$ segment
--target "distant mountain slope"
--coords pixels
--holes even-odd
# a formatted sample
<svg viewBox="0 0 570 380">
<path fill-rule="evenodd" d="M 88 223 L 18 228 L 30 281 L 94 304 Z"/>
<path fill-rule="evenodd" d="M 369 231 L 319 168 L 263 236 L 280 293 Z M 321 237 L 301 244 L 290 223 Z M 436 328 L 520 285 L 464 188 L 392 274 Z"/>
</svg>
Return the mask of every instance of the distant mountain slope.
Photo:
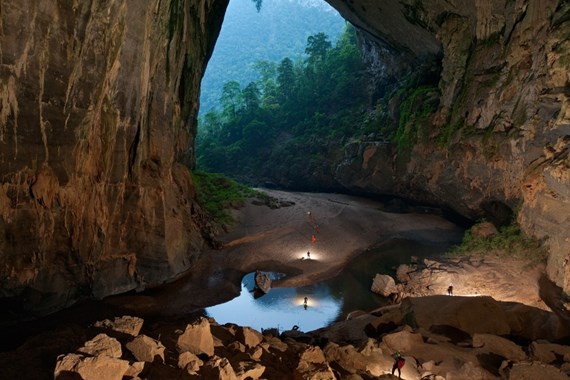
<svg viewBox="0 0 570 380">
<path fill-rule="evenodd" d="M 303 55 L 308 37 L 320 32 L 326 33 L 333 44 L 342 31 L 345 20 L 324 1 L 308 0 L 265 0 L 259 13 L 256 11 L 255 4 L 250 0 L 231 0 L 227 11 L 222 29 L 214 52 L 202 81 L 200 114 L 202 114 L 217 106 L 224 82 L 232 80 L 238 81 L 242 86 L 258 78 L 252 64 L 260 60 L 279 61 L 286 56 L 294 60 Z"/>
</svg>

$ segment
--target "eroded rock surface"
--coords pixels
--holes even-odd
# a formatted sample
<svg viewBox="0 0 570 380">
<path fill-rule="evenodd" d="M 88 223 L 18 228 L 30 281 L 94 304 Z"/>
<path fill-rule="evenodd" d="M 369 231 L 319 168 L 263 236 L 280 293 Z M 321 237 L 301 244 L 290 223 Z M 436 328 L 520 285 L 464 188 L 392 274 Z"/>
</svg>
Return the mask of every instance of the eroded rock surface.
<svg viewBox="0 0 570 380">
<path fill-rule="evenodd" d="M 227 0 L 195 0 L 146 2 L 93 0 L 70 3 L 48 0 L 44 1 L 2 2 L 0 29 L 1 60 L 0 103 L 0 297 L 16 300 L 12 312 L 31 311 L 42 314 L 70 304 L 80 297 L 101 297 L 172 280 L 191 267 L 194 257 L 212 236 L 204 216 L 195 202 L 192 180 L 184 163 L 192 166 L 200 80 L 220 29 Z"/>
</svg>

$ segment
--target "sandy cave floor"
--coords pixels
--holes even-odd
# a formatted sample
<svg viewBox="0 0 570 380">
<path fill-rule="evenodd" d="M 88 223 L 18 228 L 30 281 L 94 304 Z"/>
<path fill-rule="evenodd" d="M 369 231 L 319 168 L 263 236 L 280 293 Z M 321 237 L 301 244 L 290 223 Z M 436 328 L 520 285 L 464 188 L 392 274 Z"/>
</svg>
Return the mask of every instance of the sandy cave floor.
<svg viewBox="0 0 570 380">
<path fill-rule="evenodd" d="M 231 231 L 218 237 L 223 245 L 222 249 L 205 251 L 193 268 L 192 274 L 164 287 L 135 298 L 120 296 L 110 298 L 108 302 L 140 314 L 176 315 L 227 301 L 240 293 L 240 281 L 244 274 L 257 270 L 286 273 L 286 279 L 272 283 L 274 287 L 291 287 L 307 285 L 335 275 L 354 256 L 391 239 L 416 239 L 433 243 L 458 242 L 463 234 L 463 230 L 440 216 L 429 214 L 385 212 L 382 202 L 339 194 L 289 192 L 263 189 L 263 191 L 283 204 L 292 204 L 274 209 L 249 202 L 245 207 L 235 211 L 236 225 Z M 428 293 L 420 291 L 413 295 L 444 294 L 449 283 L 454 283 L 455 295 L 473 296 L 488 295 L 498 300 L 517 302 L 547 310 L 551 308 L 541 299 L 539 283 L 545 269 L 541 266 L 530 267 L 520 260 L 490 256 L 485 258 L 464 257 L 445 260 L 445 268 L 434 281 Z M 307 251 L 311 251 L 311 259 L 307 261 Z"/>
</svg>

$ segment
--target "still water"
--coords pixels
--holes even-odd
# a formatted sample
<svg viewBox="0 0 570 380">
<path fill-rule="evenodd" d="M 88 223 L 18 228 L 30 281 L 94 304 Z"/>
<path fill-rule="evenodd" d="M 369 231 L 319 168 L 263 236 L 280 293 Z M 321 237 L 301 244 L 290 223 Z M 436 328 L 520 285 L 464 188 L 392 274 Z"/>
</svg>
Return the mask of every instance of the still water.
<svg viewBox="0 0 570 380">
<path fill-rule="evenodd" d="M 407 240 L 397 240 L 378 248 L 363 253 L 349 263 L 339 275 L 328 280 L 308 286 L 293 288 L 273 288 L 266 294 L 256 298 L 254 273 L 247 274 L 242 280 L 242 290 L 239 296 L 226 303 L 207 308 L 206 313 L 220 324 L 231 323 L 251 327 L 259 331 L 268 328 L 277 328 L 281 331 L 290 329 L 296 324 L 301 331 L 309 331 L 327 326 L 333 322 L 344 319 L 352 310 L 370 310 L 388 304 L 386 299 L 369 291 L 374 277 L 377 273 L 394 275 L 398 265 L 410 262 L 412 255 L 421 259 L 425 257 L 436 257 L 443 254 L 450 248 L 451 244 L 430 244 Z M 307 307 L 303 304 L 307 296 Z M 273 278 L 280 276 L 272 273 Z"/>
</svg>

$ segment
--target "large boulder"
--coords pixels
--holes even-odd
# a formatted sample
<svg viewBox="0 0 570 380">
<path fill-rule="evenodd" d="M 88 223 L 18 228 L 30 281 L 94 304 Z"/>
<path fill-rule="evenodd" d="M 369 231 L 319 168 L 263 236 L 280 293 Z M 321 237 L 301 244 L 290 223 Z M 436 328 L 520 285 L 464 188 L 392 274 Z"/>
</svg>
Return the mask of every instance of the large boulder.
<svg viewBox="0 0 570 380">
<path fill-rule="evenodd" d="M 379 294 L 385 297 L 389 297 L 389 296 L 398 292 L 394 279 L 388 275 L 376 274 L 371 287 L 372 292 Z"/>
<path fill-rule="evenodd" d="M 210 328 L 210 322 L 205 318 L 201 317 L 195 322 L 188 325 L 183 333 L 179 337 L 177 341 L 177 347 L 181 352 L 188 351 L 196 355 L 203 354 L 210 356 L 214 355 L 214 340 Z"/>
<path fill-rule="evenodd" d="M 527 359 L 527 355 L 521 347 L 509 340 L 495 335 L 474 333 L 472 343 L 473 347 L 482 349 L 482 351 L 499 355 L 509 360 L 520 361 Z"/>
<path fill-rule="evenodd" d="M 472 335 L 476 333 L 484 333 L 496 335 L 508 335 L 511 331 L 506 314 L 500 303 L 488 296 L 478 297 L 461 297 L 457 296 L 451 297 L 441 296 L 433 296 L 413 298 L 406 298 L 402 305 L 404 315 L 404 319 L 411 323 L 428 330 L 433 326 L 444 325 L 451 326 L 466 332 Z"/>
<path fill-rule="evenodd" d="M 203 365 L 200 371 L 200 376 L 205 379 L 218 380 L 238 380 L 234 370 L 228 359 L 215 356 Z"/>
<path fill-rule="evenodd" d="M 94 327 L 106 329 L 136 337 L 139 333 L 143 325 L 144 321 L 142 318 L 129 316 L 124 316 L 120 317 L 116 317 L 113 321 L 107 319 L 100 321 L 95 322 Z"/>
<path fill-rule="evenodd" d="M 165 350 L 165 346 L 159 341 L 149 337 L 145 335 L 139 335 L 134 339 L 126 344 L 127 350 L 128 348 L 138 361 L 148 362 L 152 362 L 158 357 L 164 362 L 165 359 L 164 354 Z"/>
<path fill-rule="evenodd" d="M 255 330 L 249 327 L 237 327 L 235 338 L 237 339 L 237 341 L 243 344 L 249 348 L 255 347 L 262 342 L 263 338 L 262 334 Z"/>
<path fill-rule="evenodd" d="M 56 366 L 54 373 L 54 380 L 60 380 L 78 378 L 84 380 L 122 380 L 124 376 L 129 368 L 129 362 L 127 361 L 104 355 L 91 357 L 87 357 L 77 354 L 69 354 L 64 356 L 59 357 Z M 76 377 L 69 374 L 76 374 Z"/>
<path fill-rule="evenodd" d="M 99 334 L 92 339 L 86 342 L 82 347 L 78 349 L 78 352 L 91 356 L 105 356 L 113 358 L 120 358 L 122 354 L 121 344 L 114 338 L 108 336 L 102 333 L 103 334 Z"/>
<path fill-rule="evenodd" d="M 260 271 L 256 271 L 255 277 L 255 281 L 257 288 L 261 290 L 263 293 L 267 293 L 270 291 L 271 287 L 271 280 L 268 274 Z"/>
</svg>

